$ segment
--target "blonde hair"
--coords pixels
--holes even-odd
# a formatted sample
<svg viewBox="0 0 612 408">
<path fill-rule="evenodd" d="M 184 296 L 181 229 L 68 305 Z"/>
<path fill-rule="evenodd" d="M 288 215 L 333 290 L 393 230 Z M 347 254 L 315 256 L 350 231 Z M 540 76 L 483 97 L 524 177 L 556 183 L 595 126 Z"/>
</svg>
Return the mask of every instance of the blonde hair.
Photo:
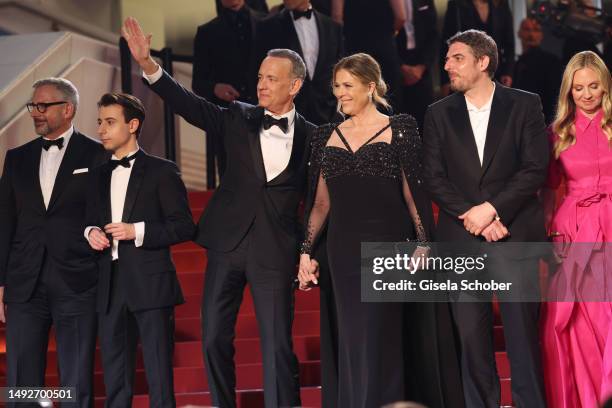
<svg viewBox="0 0 612 408">
<path fill-rule="evenodd" d="M 555 119 L 552 125 L 553 131 L 557 136 L 554 146 L 554 156 L 558 159 L 561 153 L 568 148 L 575 144 L 576 138 L 574 124 L 576 112 L 576 106 L 571 93 L 573 80 L 576 71 L 586 68 L 591 69 L 598 74 L 604 93 L 602 97 L 602 106 L 603 114 L 600 125 L 610 144 L 612 144 L 612 115 L 611 80 L 610 73 L 603 60 L 595 53 L 591 51 L 585 51 L 575 54 L 568 63 L 564 72 L 559 95 L 557 109 Z"/>
<path fill-rule="evenodd" d="M 358 53 L 343 58 L 333 67 L 333 75 L 334 81 L 338 71 L 345 70 L 355 77 L 361 82 L 366 85 L 374 82 L 375 88 L 372 94 L 372 100 L 376 105 L 380 105 L 386 108 L 390 107 L 389 102 L 385 98 L 388 88 L 382 77 L 380 65 L 373 57 L 365 53 Z"/>
</svg>

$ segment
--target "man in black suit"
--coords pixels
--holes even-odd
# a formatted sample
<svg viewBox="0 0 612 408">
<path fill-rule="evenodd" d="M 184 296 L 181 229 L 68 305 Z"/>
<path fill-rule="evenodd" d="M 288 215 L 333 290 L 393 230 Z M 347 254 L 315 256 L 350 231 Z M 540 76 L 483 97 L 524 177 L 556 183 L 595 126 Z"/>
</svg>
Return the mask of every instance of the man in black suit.
<svg viewBox="0 0 612 408">
<path fill-rule="evenodd" d="M 437 17 L 434 0 L 404 0 L 406 11 L 406 22 L 396 38 L 401 67 L 403 86 L 403 111 L 413 115 L 417 121 L 420 130 L 422 129 L 425 112 L 428 106 L 432 103 L 434 98 L 432 77 L 430 67 L 432 67 L 436 56 L 436 48 L 439 36 L 436 28 Z"/>
<path fill-rule="evenodd" d="M 192 88 L 194 92 L 216 104 L 224 106 L 235 100 L 251 103 L 256 101 L 255 95 L 249 94 L 249 72 L 245 68 L 251 65 L 251 52 L 256 22 L 264 17 L 264 14 L 252 10 L 246 5 L 244 0 L 222 0 L 218 16 L 205 24 L 199 26 L 194 41 L 194 55 Z"/>
<path fill-rule="evenodd" d="M 188 91 L 166 74 L 150 56 L 150 39 L 146 38 L 136 20 L 128 17 L 122 31 L 134 56 L 152 89 L 190 123 L 223 139 L 228 159 L 225 175 L 200 220 L 196 242 L 209 250 L 202 309 L 203 350 L 214 406 L 235 407 L 235 386 L 234 347 L 235 325 L 245 285 L 249 284 L 253 298 L 260 332 L 264 372 L 264 393 L 266 407 L 299 406 L 300 402 L 297 359 L 292 349 L 291 333 L 298 244 L 300 235 L 297 210 L 305 188 L 310 139 L 314 126 L 297 113 L 293 103 L 306 75 L 306 67 L 300 56 L 291 50 L 271 50 L 261 64 L 257 89 L 259 107 L 234 101 L 229 108 L 222 108 Z"/>
<path fill-rule="evenodd" d="M 554 119 L 559 90 L 561 82 L 563 67 L 559 58 L 541 47 L 543 36 L 542 28 L 539 22 L 533 18 L 525 18 L 521 23 L 518 35 L 521 41 L 523 52 L 514 66 L 513 83 L 514 88 L 521 89 L 538 94 L 542 101 L 544 115 L 547 124 L 551 124 Z"/>
<path fill-rule="evenodd" d="M 174 163 L 147 154 L 138 147 L 137 138 L 141 132 L 145 116 L 144 107 L 138 99 L 128 94 L 110 93 L 102 96 L 99 102 L 98 133 L 105 149 L 113 154 L 112 160 L 92 171 L 88 196 L 85 235 L 91 247 L 100 253 L 97 259 L 99 275 L 97 309 L 99 314 L 101 347 L 107 407 L 129 407 L 132 403 L 133 383 L 138 337 L 141 341 L 150 400 L 153 407 L 175 407 L 172 364 L 174 343 L 174 306 L 184 301 L 170 252 L 171 245 L 190 240 L 195 232 L 186 192 L 177 167 Z"/>
<path fill-rule="evenodd" d="M 507 241 L 522 242 L 544 241 L 545 237 L 543 212 L 537 198 L 538 190 L 546 178 L 549 151 L 540 101 L 537 95 L 505 87 L 492 81 L 497 65 L 497 48 L 494 40 L 482 31 L 470 30 L 456 34 L 448 40 L 449 49 L 445 67 L 449 74 L 454 94 L 430 106 L 425 117 L 423 165 L 425 184 L 433 199 L 441 207 L 436 235 L 438 241 L 455 242 Z M 462 373 L 466 405 L 470 407 L 499 407 L 500 387 L 496 371 L 492 335 L 493 315 L 489 297 L 480 302 L 456 302 L 451 306 L 460 340 Z M 507 350 L 512 369 L 513 402 L 519 407 L 545 407 L 538 338 L 538 303 L 506 302 L 500 304 Z M 522 255 L 504 263 L 487 261 L 487 271 L 490 275 L 524 284 L 520 288 L 520 295 L 539 299 L 539 287 L 531 284 L 538 281 L 538 258 Z"/>
<path fill-rule="evenodd" d="M 332 89 L 332 73 L 333 67 L 343 54 L 343 45 L 342 28 L 329 17 L 312 8 L 309 0 L 283 0 L 284 8 L 281 12 L 258 22 L 256 26 L 254 70 L 258 69 L 261 62 L 266 56 L 268 50 L 281 48 L 290 49 L 298 53 L 305 61 L 307 68 L 307 74 L 300 93 L 295 99 L 296 109 L 308 120 L 318 125 L 331 122 L 336 114 L 337 102 Z M 252 81 L 257 77 L 253 74 Z"/>
<path fill-rule="evenodd" d="M 255 95 L 250 93 L 249 80 L 249 70 L 244 68 L 251 66 L 251 53 L 256 21 L 262 19 L 264 14 L 251 10 L 244 0 L 221 0 L 219 10 L 218 17 L 199 27 L 194 42 L 194 55 L 192 88 L 194 92 L 216 104 L 226 107 L 234 100 L 251 103 L 256 101 Z M 212 134 L 207 134 L 208 161 L 216 157 L 220 175 L 223 176 L 226 162 L 226 156 L 224 146 L 214 144 L 217 139 Z"/>
<path fill-rule="evenodd" d="M 228 5 L 233 8 L 237 4 L 246 2 L 246 4 L 249 8 L 253 10 L 261 13 L 266 14 L 270 11 L 268 6 L 266 0 L 215 0 L 217 12 L 217 14 L 220 14 L 222 7 L 228 7 Z"/>
<path fill-rule="evenodd" d="M 60 384 L 64 387 L 75 387 L 78 407 L 93 406 L 93 366 L 96 335 L 95 291 L 97 272 L 93 255 L 81 233 L 85 214 L 88 170 L 105 161 L 105 152 L 100 144 L 75 130 L 72 123 L 76 112 L 79 96 L 77 90 L 71 82 L 61 78 L 48 78 L 35 82 L 32 100 L 27 106 L 39 138 L 7 152 L 0 184 L 0 311 L 0 321 L 4 322 L 6 316 L 7 387 L 40 387 L 45 385 L 45 369 L 50 326 L 55 326 Z"/>
</svg>

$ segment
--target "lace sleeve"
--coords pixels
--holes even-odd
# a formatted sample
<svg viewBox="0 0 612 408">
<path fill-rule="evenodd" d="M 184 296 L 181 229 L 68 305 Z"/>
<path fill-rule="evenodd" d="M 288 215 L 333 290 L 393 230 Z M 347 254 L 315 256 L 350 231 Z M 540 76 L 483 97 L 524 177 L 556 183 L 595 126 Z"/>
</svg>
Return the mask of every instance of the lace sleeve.
<svg viewBox="0 0 612 408">
<path fill-rule="evenodd" d="M 418 242 L 429 242 L 428 238 L 420 216 L 415 204 L 414 200 L 404 172 L 402 172 L 402 189 L 404 197 L 413 221 L 417 239 Z"/>
<path fill-rule="evenodd" d="M 421 166 L 421 155 L 422 145 L 416 122 L 411 116 L 403 114 L 393 117 L 392 125 L 398 157 L 402 171 L 402 191 L 409 211 L 413 221 L 418 242 L 428 242 L 433 240 L 434 223 L 432 205 L 428 195 L 425 191 L 423 185 Z"/>
<path fill-rule="evenodd" d="M 312 254 L 317 238 L 326 222 L 329 209 L 329 196 L 326 184 L 320 175 L 320 171 L 323 155 L 325 145 L 334 128 L 334 124 L 329 124 L 318 127 L 313 133 L 311 140 L 311 151 L 309 163 L 307 195 L 305 205 L 305 215 L 304 219 L 306 227 L 303 241 L 300 248 L 300 253 L 305 254 L 305 253 Z"/>
<path fill-rule="evenodd" d="M 305 236 L 300 249 L 300 253 L 312 255 L 315 242 L 327 220 L 327 217 L 329 213 L 330 204 L 329 195 L 326 183 L 322 176 L 319 175 L 314 202 L 306 222 Z"/>
</svg>

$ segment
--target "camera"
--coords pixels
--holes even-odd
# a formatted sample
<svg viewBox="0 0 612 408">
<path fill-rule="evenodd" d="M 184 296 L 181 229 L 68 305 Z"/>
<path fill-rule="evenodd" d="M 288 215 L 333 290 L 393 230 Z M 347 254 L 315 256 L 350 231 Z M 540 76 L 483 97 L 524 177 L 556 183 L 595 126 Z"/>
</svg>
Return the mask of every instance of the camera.
<svg viewBox="0 0 612 408">
<path fill-rule="evenodd" d="M 531 17 L 535 18 L 540 24 L 550 26 L 554 34 L 561 37 L 577 37 L 595 43 L 605 41 L 608 35 L 608 29 L 612 24 L 612 17 L 602 9 L 597 8 L 584 5 L 579 2 L 568 0 L 560 0 L 557 4 L 547 1 L 538 1 L 534 3 L 529 13 Z"/>
</svg>

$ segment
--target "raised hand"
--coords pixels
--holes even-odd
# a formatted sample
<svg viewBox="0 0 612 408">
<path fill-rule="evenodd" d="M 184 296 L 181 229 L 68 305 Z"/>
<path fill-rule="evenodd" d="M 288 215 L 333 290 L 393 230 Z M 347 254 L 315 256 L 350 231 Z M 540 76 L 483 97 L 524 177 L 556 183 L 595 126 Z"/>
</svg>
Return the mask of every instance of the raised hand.
<svg viewBox="0 0 612 408">
<path fill-rule="evenodd" d="M 123 36 L 127 43 L 133 58 L 148 75 L 152 74 L 156 71 L 158 66 L 152 58 L 150 52 L 152 34 L 145 35 L 137 20 L 132 17 L 128 17 L 124 23 L 121 30 Z"/>
<path fill-rule="evenodd" d="M 240 94 L 232 85 L 224 83 L 217 83 L 214 87 L 214 94 L 218 98 L 227 102 L 231 102 L 239 98 Z"/>
</svg>

